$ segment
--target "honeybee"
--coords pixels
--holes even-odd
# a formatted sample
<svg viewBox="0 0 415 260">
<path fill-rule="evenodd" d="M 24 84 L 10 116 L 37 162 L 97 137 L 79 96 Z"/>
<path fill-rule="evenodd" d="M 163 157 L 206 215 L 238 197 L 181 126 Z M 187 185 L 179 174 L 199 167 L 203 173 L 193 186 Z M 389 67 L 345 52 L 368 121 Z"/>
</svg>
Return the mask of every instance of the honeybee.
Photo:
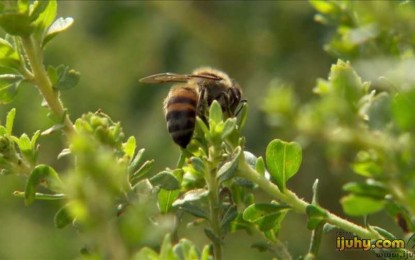
<svg viewBox="0 0 415 260">
<path fill-rule="evenodd" d="M 194 70 L 192 74 L 163 73 L 152 75 L 139 80 L 143 83 L 166 83 L 175 82 L 180 84 L 173 85 L 164 101 L 164 110 L 168 131 L 174 142 L 183 148 L 186 148 L 192 138 L 195 126 L 196 116 L 199 116 L 202 120 L 206 121 L 207 108 L 212 104 L 213 100 L 217 100 L 221 106 L 223 112 L 226 117 L 230 117 L 235 116 L 236 109 L 241 100 L 242 93 L 239 85 L 225 73 L 221 71 L 207 67 L 204 67 Z"/>
</svg>

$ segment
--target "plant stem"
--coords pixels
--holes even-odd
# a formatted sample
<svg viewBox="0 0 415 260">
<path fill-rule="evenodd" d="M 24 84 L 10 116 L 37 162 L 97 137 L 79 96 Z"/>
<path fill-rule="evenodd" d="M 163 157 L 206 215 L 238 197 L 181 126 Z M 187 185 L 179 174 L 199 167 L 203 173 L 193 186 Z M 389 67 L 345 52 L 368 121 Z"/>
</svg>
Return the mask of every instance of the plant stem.
<svg viewBox="0 0 415 260">
<path fill-rule="evenodd" d="M 294 193 L 288 190 L 281 192 L 277 186 L 258 173 L 248 165 L 244 158 L 241 158 L 238 172 L 239 176 L 247 179 L 258 185 L 262 189 L 267 193 L 292 207 L 294 211 L 304 214 L 306 214 L 306 209 L 309 203 L 301 199 Z M 332 213 L 326 210 L 327 213 L 326 222 L 331 224 L 346 231 L 352 232 L 362 238 L 369 239 L 384 239 L 380 234 L 373 230 L 368 229 L 355 224 Z"/>
<path fill-rule="evenodd" d="M 34 79 L 40 92 L 48 105 L 51 111 L 59 118 L 63 118 L 64 130 L 65 134 L 68 136 L 75 134 L 75 129 L 73 124 L 69 117 L 66 113 L 65 109 L 59 97 L 59 92 L 55 91 L 50 80 L 43 64 L 43 56 L 41 46 L 34 38 L 33 36 L 21 37 L 23 47 L 25 51 L 31 67 L 32 73 L 34 75 Z"/>
<path fill-rule="evenodd" d="M 208 186 L 209 192 L 208 198 L 209 200 L 210 222 L 212 230 L 214 234 L 217 239 L 212 239 L 214 258 L 217 260 L 221 260 L 221 238 L 222 240 L 220 221 L 220 210 L 219 191 L 219 187 L 218 182 L 216 176 L 218 163 L 220 162 L 220 155 L 215 151 L 218 151 L 213 145 L 209 151 L 209 160 L 211 164 L 208 170 L 206 171 L 205 175 L 206 182 Z"/>
</svg>

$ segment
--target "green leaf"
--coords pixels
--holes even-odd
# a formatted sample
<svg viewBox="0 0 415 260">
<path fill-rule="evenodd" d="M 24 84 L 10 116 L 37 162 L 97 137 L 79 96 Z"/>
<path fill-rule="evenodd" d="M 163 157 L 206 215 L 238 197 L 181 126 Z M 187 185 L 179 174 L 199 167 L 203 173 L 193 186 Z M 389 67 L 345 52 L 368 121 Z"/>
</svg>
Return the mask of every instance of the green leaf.
<svg viewBox="0 0 415 260">
<path fill-rule="evenodd" d="M 207 219 L 209 219 L 209 215 L 200 207 L 199 206 L 189 202 L 184 202 L 186 203 L 182 203 L 178 207 L 176 203 L 173 203 L 173 206 L 178 208 L 180 210 L 187 213 L 192 215 L 198 218 Z"/>
<path fill-rule="evenodd" d="M 410 91 L 399 93 L 394 97 L 392 104 L 392 115 L 394 120 L 398 126 L 404 131 L 411 131 L 415 130 L 415 113 L 412 112 L 415 111 L 415 102 L 413 102 L 415 99 L 415 89 L 411 89 Z"/>
<path fill-rule="evenodd" d="M 16 113 L 16 109 L 14 108 L 10 110 L 8 114 L 7 114 L 5 127 L 6 127 L 7 134 L 12 135 L 14 121 Z"/>
<path fill-rule="evenodd" d="M 248 108 L 248 103 L 244 102 L 241 107 L 240 110 L 239 115 L 237 119 L 237 125 L 239 126 L 238 128 L 239 130 L 243 128 L 245 125 L 247 120 Z"/>
<path fill-rule="evenodd" d="M 208 228 L 204 228 L 204 232 L 205 234 L 209 239 L 210 240 L 214 243 L 219 244 L 223 244 L 221 240 L 212 230 L 213 229 Z"/>
<path fill-rule="evenodd" d="M 54 217 L 54 223 L 55 227 L 59 228 L 59 229 L 63 228 L 69 224 L 73 222 L 74 218 L 72 217 L 68 208 L 69 208 L 69 205 L 67 204 L 58 210 Z"/>
<path fill-rule="evenodd" d="M 222 139 L 223 139 L 233 132 L 235 130 L 236 126 L 236 118 L 228 118 L 225 122 L 222 129 L 221 134 Z"/>
<path fill-rule="evenodd" d="M 148 161 L 147 161 L 136 171 L 132 174 L 130 176 L 130 183 L 132 187 L 133 187 L 148 174 L 154 165 L 154 160 L 150 160 Z"/>
<path fill-rule="evenodd" d="M 172 173 L 167 171 L 163 171 L 150 178 L 150 183 L 154 186 L 158 186 L 164 189 L 169 190 L 175 190 L 180 189 L 181 186 L 179 181 Z"/>
<path fill-rule="evenodd" d="M 285 189 L 287 180 L 296 174 L 301 164 L 302 158 L 302 150 L 300 145 L 296 143 L 292 142 L 288 143 L 277 139 L 272 141 L 271 141 L 266 150 L 266 157 L 267 167 L 280 190 L 284 191 Z"/>
<path fill-rule="evenodd" d="M 265 162 L 263 158 L 263 157 L 260 156 L 256 161 L 255 168 L 256 171 L 263 176 L 265 176 L 266 169 L 265 166 Z"/>
<path fill-rule="evenodd" d="M 20 58 L 17 52 L 9 42 L 1 38 L 0 39 L 0 66 L 13 68 L 19 71 L 22 70 L 22 65 L 20 59 Z"/>
<path fill-rule="evenodd" d="M 67 29 L 71 27 L 74 21 L 72 17 L 63 18 L 61 17 L 57 19 L 54 22 L 49 28 L 45 37 L 44 38 L 43 43 L 43 47 L 52 39 L 60 33 L 67 30 Z"/>
<path fill-rule="evenodd" d="M 189 240 L 185 239 L 181 239 L 173 248 L 173 250 L 178 258 L 180 259 L 187 260 L 195 259 L 199 259 L 199 258 L 195 245 Z"/>
<path fill-rule="evenodd" d="M 246 208 L 243 213 L 243 219 L 249 222 L 253 223 L 257 225 L 261 231 L 266 231 L 272 229 L 276 225 L 281 222 L 284 217 L 286 213 L 290 208 L 287 206 L 275 204 L 263 203 L 256 203 L 258 204 L 253 204 Z"/>
<path fill-rule="evenodd" d="M 57 10 L 57 4 L 56 0 L 50 0 L 48 1 L 38 1 L 33 4 L 32 12 L 30 14 L 30 18 L 32 22 L 32 26 L 33 26 L 38 37 L 43 37 L 45 33 L 47 28 L 51 25 L 54 20 L 56 16 Z"/>
<path fill-rule="evenodd" d="M 56 171 L 51 167 L 47 165 L 37 165 L 33 170 L 27 182 L 25 190 L 25 201 L 27 205 L 31 204 L 35 199 L 36 189 L 41 183 L 53 191 L 58 191 L 62 189 L 62 182 L 59 177 Z"/>
<path fill-rule="evenodd" d="M 159 259 L 168 259 L 175 260 L 176 258 L 174 254 L 171 242 L 171 235 L 169 234 L 167 234 L 164 238 L 163 242 L 161 246 Z"/>
<path fill-rule="evenodd" d="M 222 110 L 220 105 L 218 101 L 214 100 L 211 105 L 210 107 L 209 114 L 209 124 L 211 129 L 215 129 L 216 125 L 220 123 L 218 122 L 221 122 L 223 118 Z M 211 123 L 212 121 L 213 123 L 213 124 Z"/>
<path fill-rule="evenodd" d="M 395 240 L 397 239 L 395 235 L 394 235 L 388 231 L 380 227 L 376 226 L 371 226 L 370 224 L 369 228 L 374 230 L 378 232 L 380 232 L 378 233 L 387 239 L 391 240 Z"/>
<path fill-rule="evenodd" d="M 80 77 L 80 73 L 72 69 L 69 69 L 69 66 L 66 66 L 62 64 L 55 68 L 52 67 L 48 67 L 48 74 L 51 78 L 52 82 L 54 88 L 58 90 L 66 90 L 70 89 L 74 87 L 78 84 Z"/>
<path fill-rule="evenodd" d="M 191 160 L 191 164 L 196 171 L 201 174 L 204 174 L 206 171 L 206 167 L 202 159 L 201 159 L 197 157 L 191 157 L 190 162 Z"/>
<path fill-rule="evenodd" d="M 130 175 L 134 174 L 134 173 L 137 169 L 137 168 L 140 164 L 142 160 L 142 157 L 144 153 L 145 149 L 143 148 L 139 150 L 135 156 L 131 161 L 128 167 L 128 172 Z"/>
<path fill-rule="evenodd" d="M 143 248 L 131 258 L 134 260 L 158 260 L 160 259 L 158 254 L 152 249 L 148 247 L 143 247 Z"/>
<path fill-rule="evenodd" d="M 15 81 L 4 80 L 0 78 L 0 104 L 6 104 L 11 102 L 17 94 L 19 87 L 22 81 L 21 80 Z"/>
<path fill-rule="evenodd" d="M 213 258 L 210 253 L 211 249 L 209 245 L 205 245 L 203 248 L 200 258 L 200 260 L 213 260 Z"/>
<path fill-rule="evenodd" d="M 382 184 L 377 182 L 373 182 L 362 183 L 358 183 L 354 182 L 348 183 L 343 186 L 343 190 L 354 194 L 357 195 L 365 197 L 370 197 L 374 199 L 380 199 L 380 200 L 384 199 L 388 192 L 387 188 Z"/>
<path fill-rule="evenodd" d="M 219 181 L 219 182 L 223 182 L 233 177 L 235 172 L 236 172 L 239 162 L 241 153 L 241 147 L 239 146 L 234 150 L 233 154 L 233 158 L 231 161 L 227 162 L 220 167 L 217 173 L 217 177 Z"/>
<path fill-rule="evenodd" d="M 171 191 L 170 190 L 160 189 L 158 193 L 158 204 L 160 212 L 160 213 L 164 214 L 170 212 L 171 209 L 173 205 L 173 202 L 177 199 L 180 194 L 180 192 L 179 190 L 175 190 Z"/>
<path fill-rule="evenodd" d="M 345 213 L 351 216 L 364 216 L 366 215 L 375 213 L 383 209 L 385 205 L 385 201 L 383 200 L 379 200 L 368 197 L 359 196 L 357 195 L 352 194 L 342 198 L 341 201 L 342 206 Z"/>
<path fill-rule="evenodd" d="M 308 217 L 307 226 L 308 229 L 312 230 L 317 228 L 321 222 L 325 221 L 326 220 L 328 215 L 326 211 L 320 207 L 316 205 L 311 204 L 306 207 L 306 213 Z"/>
<path fill-rule="evenodd" d="M 209 192 L 208 190 L 204 189 L 193 189 L 195 190 L 191 190 L 182 195 L 181 198 L 177 199 L 173 204 L 173 206 L 178 206 L 185 203 L 190 202 L 192 202 L 200 200 L 206 198 Z"/>
<path fill-rule="evenodd" d="M 221 222 L 221 226 L 222 234 L 226 234 L 229 230 L 231 222 L 238 216 L 238 213 L 236 205 L 232 205 L 228 207 L 223 216 Z"/>
<path fill-rule="evenodd" d="M 15 12 L 3 12 L 0 16 L 0 25 L 8 34 L 20 36 L 25 37 L 29 36 L 33 31 L 33 28 L 31 24 L 31 20 L 28 14 Z"/>
<path fill-rule="evenodd" d="M 131 136 L 130 136 L 127 141 L 128 142 L 123 143 L 123 150 L 125 154 L 126 155 L 130 158 L 133 158 L 136 147 L 136 141 L 135 137 Z"/>
</svg>

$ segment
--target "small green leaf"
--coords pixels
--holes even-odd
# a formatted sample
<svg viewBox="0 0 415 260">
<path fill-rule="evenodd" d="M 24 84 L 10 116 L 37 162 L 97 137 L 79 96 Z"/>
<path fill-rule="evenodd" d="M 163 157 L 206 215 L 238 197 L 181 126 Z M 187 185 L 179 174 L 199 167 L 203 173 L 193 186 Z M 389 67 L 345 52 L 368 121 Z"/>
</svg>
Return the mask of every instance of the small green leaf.
<svg viewBox="0 0 415 260">
<path fill-rule="evenodd" d="M 199 206 L 189 202 L 181 203 L 179 206 L 176 202 L 172 204 L 174 205 L 172 206 L 176 207 L 181 210 L 198 218 L 209 219 L 209 215 L 200 207 Z"/>
<path fill-rule="evenodd" d="M 357 195 L 352 194 L 342 198 L 341 201 L 342 206 L 345 213 L 351 216 L 364 216 L 366 215 L 375 213 L 383 209 L 385 205 L 385 201 L 383 200 L 379 200 L 368 197 L 359 196 Z"/>
<path fill-rule="evenodd" d="M 230 225 L 231 223 L 238 215 L 237 207 L 234 205 L 232 205 L 228 207 L 221 221 L 221 226 L 222 234 L 226 234 L 229 230 Z"/>
<path fill-rule="evenodd" d="M 150 160 L 148 161 L 147 161 L 136 171 L 132 174 L 130 176 L 130 183 L 132 187 L 133 187 L 148 174 L 154 165 L 154 160 Z"/>
<path fill-rule="evenodd" d="M 43 131 L 42 131 L 41 135 L 44 136 L 49 135 L 65 128 L 65 125 L 63 124 L 56 124 L 51 127 Z"/>
<path fill-rule="evenodd" d="M 11 110 L 10 110 L 8 114 L 7 114 L 5 127 L 6 127 L 7 134 L 12 135 L 13 126 L 16 113 L 16 109 L 14 108 Z"/>
<path fill-rule="evenodd" d="M 63 18 L 61 17 L 57 19 L 53 22 L 53 23 L 49 28 L 45 37 L 44 38 L 43 43 L 43 47 L 52 39 L 60 33 L 66 30 L 71 27 L 74 21 L 72 17 Z"/>
<path fill-rule="evenodd" d="M 58 191 L 62 189 L 62 182 L 59 177 L 56 171 L 51 167 L 47 165 L 37 165 L 33 170 L 27 182 L 25 190 L 25 201 L 28 206 L 30 204 L 34 201 L 36 193 L 36 189 L 38 185 L 43 184 L 47 187 L 53 191 Z"/>
<path fill-rule="evenodd" d="M 163 242 L 161 246 L 159 259 L 175 259 L 175 257 L 172 246 L 171 240 L 171 236 L 172 235 L 168 234 L 166 235 L 165 236 Z"/>
<path fill-rule="evenodd" d="M 219 182 L 223 182 L 233 177 L 235 172 L 236 172 L 239 162 L 241 153 L 241 148 L 242 147 L 238 146 L 233 153 L 233 158 L 231 161 L 227 162 L 223 165 L 220 168 L 217 173 L 217 177 L 219 181 Z"/>
<path fill-rule="evenodd" d="M 183 204 L 188 202 L 192 202 L 200 200 L 206 198 L 209 192 L 208 190 L 204 189 L 195 189 L 187 192 L 178 199 L 173 203 L 173 206 L 179 206 Z"/>
<path fill-rule="evenodd" d="M 415 102 L 413 102 L 415 99 L 415 88 L 410 90 L 402 93 L 398 93 L 394 98 L 392 102 L 392 115 L 394 120 L 398 126 L 404 131 L 413 131 L 415 128 L 415 114 L 412 112 L 415 111 Z"/>
<path fill-rule="evenodd" d="M 15 12 L 3 12 L 0 16 L 0 25 L 8 34 L 21 36 L 25 37 L 29 35 L 33 32 L 33 28 L 31 24 L 31 20 L 28 14 Z"/>
<path fill-rule="evenodd" d="M 228 118 L 225 122 L 222 129 L 221 134 L 222 139 L 226 138 L 226 137 L 234 131 L 236 127 L 236 118 Z"/>
<path fill-rule="evenodd" d="M 66 90 L 70 89 L 74 87 L 78 84 L 80 77 L 80 73 L 72 69 L 69 69 L 69 67 L 64 65 L 60 65 L 56 68 L 56 72 L 53 71 L 53 69 L 48 69 L 48 74 L 52 76 L 51 79 L 55 79 L 55 81 L 52 81 L 53 85 L 54 88 L 60 90 Z"/>
<path fill-rule="evenodd" d="M 33 4 L 33 6 L 32 10 L 30 14 L 30 18 L 32 22 L 32 26 L 33 26 L 38 37 L 43 37 L 46 30 L 52 23 L 54 20 L 56 16 L 57 10 L 57 4 L 56 0 L 50 0 L 48 1 L 38 1 Z"/>
<path fill-rule="evenodd" d="M 136 141 L 135 137 L 131 136 L 130 136 L 127 141 L 128 142 L 123 143 L 123 150 L 125 154 L 126 155 L 130 158 L 133 158 L 136 147 Z"/>
<path fill-rule="evenodd" d="M 69 205 L 67 203 L 66 205 L 59 209 L 55 215 L 54 218 L 54 223 L 55 227 L 59 228 L 59 229 L 63 228 L 69 224 L 73 222 L 74 218 L 71 215 L 68 209 Z"/>
<path fill-rule="evenodd" d="M 265 162 L 263 158 L 263 156 L 262 158 L 261 156 L 257 158 L 255 166 L 256 171 L 263 176 L 265 176 L 266 169 L 265 166 Z"/>
<path fill-rule="evenodd" d="M 220 238 L 209 228 L 204 228 L 204 232 L 205 234 L 209 239 L 210 240 L 214 243 L 218 244 L 222 244 L 222 242 Z"/>
<path fill-rule="evenodd" d="M 173 248 L 173 252 L 174 251 L 176 256 L 180 259 L 186 260 L 195 259 L 199 259 L 199 258 L 195 245 L 189 240 L 185 239 L 181 239 Z"/>
<path fill-rule="evenodd" d="M 388 231 L 380 227 L 376 226 L 371 226 L 370 224 L 369 228 L 374 230 L 378 232 L 380 232 L 378 233 L 387 239 L 391 240 L 395 240 L 397 239 L 395 235 L 394 235 Z"/>
<path fill-rule="evenodd" d="M 152 249 L 148 247 L 143 247 L 142 249 L 131 258 L 134 260 L 156 260 L 160 259 L 158 254 Z"/>
<path fill-rule="evenodd" d="M 142 160 L 142 157 L 144 153 L 145 149 L 143 148 L 139 150 L 135 156 L 131 161 L 131 162 L 128 167 L 128 171 L 130 175 L 134 173 L 137 169 L 137 168 L 140 164 Z"/>
<path fill-rule="evenodd" d="M 280 190 L 284 191 L 285 189 L 287 180 L 296 174 L 301 164 L 302 158 L 302 150 L 300 145 L 294 142 L 288 143 L 277 139 L 272 141 L 271 141 L 266 150 L 266 157 L 267 167 Z"/>
<path fill-rule="evenodd" d="M 22 65 L 20 59 L 20 58 L 17 52 L 9 42 L 1 38 L 0 39 L 0 66 L 13 68 L 17 70 L 21 70 L 22 69 Z"/>
<path fill-rule="evenodd" d="M 307 228 L 311 230 L 316 229 L 320 224 L 322 222 L 326 220 L 328 215 L 326 211 L 320 207 L 316 205 L 311 204 L 306 207 L 306 214 L 308 215 Z"/>
<path fill-rule="evenodd" d="M 175 190 L 180 189 L 181 186 L 179 181 L 172 173 L 167 171 L 163 171 L 150 178 L 150 183 L 154 186 L 158 186 L 164 189 L 169 190 Z"/>
<path fill-rule="evenodd" d="M 257 225 L 261 231 L 266 231 L 272 229 L 276 225 L 281 222 L 286 213 L 289 209 L 288 206 L 281 205 L 270 203 L 272 204 L 264 203 L 256 203 L 258 204 L 253 204 L 246 208 L 243 213 L 243 219 L 249 222 L 253 223 Z"/>
<path fill-rule="evenodd" d="M 217 124 L 222 121 L 223 117 L 222 110 L 220 105 L 218 101 L 214 100 L 211 105 L 210 107 L 209 114 L 209 120 L 210 128 L 213 129 L 214 129 Z M 210 123 L 213 122 L 213 124 Z"/>
<path fill-rule="evenodd" d="M 201 159 L 197 157 L 193 157 L 190 159 L 192 167 L 200 174 L 204 174 L 206 171 L 206 167 L 202 159 Z"/>
<path fill-rule="evenodd" d="M 158 195 L 158 204 L 160 212 L 160 213 L 164 214 L 169 212 L 171 209 L 173 205 L 173 202 L 177 199 L 180 194 L 180 192 L 179 190 L 175 190 L 171 191 L 170 190 L 160 189 Z"/>
<path fill-rule="evenodd" d="M 200 260 L 213 260 L 213 258 L 210 253 L 211 250 L 209 245 L 205 245 L 207 246 L 204 246 L 200 257 Z"/>
<path fill-rule="evenodd" d="M 248 103 L 244 102 L 241 107 L 239 111 L 239 115 L 237 119 L 237 125 L 239 126 L 238 128 L 239 130 L 243 128 L 245 125 L 247 120 L 248 108 Z"/>
<path fill-rule="evenodd" d="M 21 79 L 17 80 L 7 80 L 0 78 L 0 104 L 6 104 L 11 102 L 17 94 L 19 87 L 22 81 Z"/>
</svg>

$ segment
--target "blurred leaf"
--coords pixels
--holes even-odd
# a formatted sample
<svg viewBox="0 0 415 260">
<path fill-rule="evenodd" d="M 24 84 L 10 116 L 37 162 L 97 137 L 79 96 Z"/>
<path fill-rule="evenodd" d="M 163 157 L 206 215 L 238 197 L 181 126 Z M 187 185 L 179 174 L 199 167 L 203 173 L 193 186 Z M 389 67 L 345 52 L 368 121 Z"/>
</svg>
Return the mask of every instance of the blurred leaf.
<svg viewBox="0 0 415 260">
<path fill-rule="evenodd" d="M 306 213 L 308 217 L 307 226 L 307 228 L 311 230 L 315 229 L 319 226 L 321 222 L 325 221 L 327 217 L 327 213 L 326 210 L 325 210 L 320 207 L 316 205 L 315 205 L 312 204 L 308 205 L 306 209 Z"/>
<path fill-rule="evenodd" d="M 25 190 L 25 201 L 27 205 L 31 204 L 34 200 L 37 186 L 41 184 L 45 185 L 53 191 L 59 191 L 62 186 L 62 182 L 59 177 L 56 171 L 51 167 L 47 165 L 39 165 L 34 168 L 27 182 Z"/>
<path fill-rule="evenodd" d="M 128 171 L 131 176 L 137 169 L 137 168 L 140 164 L 142 160 L 142 157 L 144 153 L 145 149 L 143 148 L 139 150 L 135 156 L 131 161 L 131 162 L 128 167 Z"/>
<path fill-rule="evenodd" d="M 181 239 L 175 246 L 174 244 L 173 250 L 178 258 L 179 259 L 184 260 L 199 259 L 199 254 L 198 256 L 197 250 L 193 242 L 187 239 Z"/>
<path fill-rule="evenodd" d="M 352 183 L 348 183 L 343 186 L 343 190 L 352 193 L 356 195 L 367 197 L 370 197 L 374 199 L 384 199 L 385 197 L 388 193 L 388 191 L 385 186 L 380 183 L 374 182 L 361 183 L 351 182 Z"/>
<path fill-rule="evenodd" d="M 198 157 L 191 157 L 190 162 L 191 160 L 191 164 L 193 167 L 198 173 L 203 175 L 206 171 L 206 167 L 203 160 Z"/>
<path fill-rule="evenodd" d="M 173 202 L 177 199 L 180 194 L 180 190 L 170 190 L 160 189 L 158 195 L 158 204 L 160 212 L 160 213 L 164 214 L 169 212 L 171 209 L 173 205 Z"/>
<path fill-rule="evenodd" d="M 30 17 L 27 14 L 15 12 L 3 12 L 0 16 L 0 25 L 8 34 L 22 36 L 22 37 L 26 37 L 30 35 L 31 34 L 33 30 L 33 26 L 32 26 Z"/>
<path fill-rule="evenodd" d="M 382 171 L 384 170 L 382 166 L 381 161 L 378 154 L 375 151 L 371 150 L 369 151 L 362 151 L 358 152 L 358 153 L 355 160 L 352 165 L 353 171 L 358 174 L 367 177 L 371 177 L 375 178 L 382 177 L 384 172 Z"/>
<path fill-rule="evenodd" d="M 245 125 L 247 120 L 248 110 L 248 104 L 247 102 L 243 102 L 241 107 L 239 111 L 237 111 L 237 125 L 239 126 L 238 129 L 241 130 Z"/>
<path fill-rule="evenodd" d="M 53 23 L 49 28 L 45 37 L 44 38 L 43 43 L 43 47 L 52 39 L 60 33 L 64 31 L 65 31 L 71 27 L 74 21 L 72 17 L 63 18 L 61 17 L 57 19 L 53 22 Z"/>
<path fill-rule="evenodd" d="M 265 166 L 265 162 L 263 158 L 263 157 L 260 156 L 256 161 L 255 168 L 256 171 L 263 176 L 265 176 L 266 169 Z"/>
<path fill-rule="evenodd" d="M 129 179 L 130 181 L 131 186 L 133 187 L 148 174 L 153 167 L 154 165 L 154 160 L 148 160 L 150 161 L 146 161 L 138 170 L 131 174 Z"/>
<path fill-rule="evenodd" d="M 6 119 L 6 123 L 5 126 L 7 134 L 12 135 L 14 121 L 16 113 L 16 109 L 14 108 L 8 112 Z"/>
<path fill-rule="evenodd" d="M 220 167 L 217 173 L 217 177 L 219 181 L 219 182 L 223 182 L 233 177 L 235 173 L 239 163 L 241 152 L 241 148 L 242 147 L 238 146 L 233 153 L 233 157 L 231 161 L 227 162 Z"/>
<path fill-rule="evenodd" d="M 316 0 L 309 0 L 310 4 L 319 12 L 325 14 L 329 14 L 334 12 L 335 10 L 336 12 L 335 3 L 326 1 Z"/>
<path fill-rule="evenodd" d="M 143 247 L 142 249 L 131 258 L 134 260 L 156 260 L 160 259 L 158 254 L 155 251 L 148 247 Z"/>
<path fill-rule="evenodd" d="M 65 128 L 65 125 L 63 124 L 56 124 L 51 127 L 43 131 L 42 132 L 41 134 L 42 136 L 49 135 L 57 131 L 61 130 Z"/>
<path fill-rule="evenodd" d="M 62 64 L 55 68 L 51 66 L 48 67 L 48 74 L 51 79 L 54 88 L 60 90 L 66 90 L 70 89 L 74 87 L 78 84 L 80 77 L 80 73 L 74 70 L 68 68 L 70 67 Z"/>
<path fill-rule="evenodd" d="M 296 174 L 300 167 L 302 159 L 302 150 L 300 145 L 293 142 L 289 143 L 276 139 L 268 144 L 266 151 L 266 157 L 267 167 L 280 190 L 283 191 L 285 190 L 287 180 Z"/>
<path fill-rule="evenodd" d="M 220 238 L 216 236 L 214 232 L 209 228 L 204 228 L 204 232 L 205 234 L 209 239 L 211 241 L 214 243 L 219 244 L 223 244 Z"/>
<path fill-rule="evenodd" d="M 125 154 L 126 155 L 131 159 L 133 158 L 136 148 L 136 141 L 135 137 L 131 136 L 130 136 L 127 141 L 128 142 L 123 143 L 123 150 Z"/>
<path fill-rule="evenodd" d="M 71 215 L 68 209 L 68 205 L 66 205 L 64 206 L 58 210 L 54 217 L 54 221 L 55 227 L 59 228 L 63 228 L 69 224 L 73 222 L 74 218 Z"/>
<path fill-rule="evenodd" d="M 47 1 L 38 1 L 34 2 L 32 10 L 30 14 L 30 18 L 32 22 L 32 26 L 34 27 L 36 34 L 38 34 L 38 37 L 43 37 L 46 30 L 52 23 L 54 20 L 56 16 L 57 10 L 57 4 L 56 0 L 51 0 Z"/>
<path fill-rule="evenodd" d="M 178 258 L 174 254 L 171 242 L 171 236 L 170 234 L 166 234 L 164 238 L 161 246 L 159 259 L 170 259 L 174 260 Z"/>
<path fill-rule="evenodd" d="M 243 213 L 243 219 L 249 222 L 253 223 L 257 225 L 261 231 L 266 231 L 272 229 L 276 225 L 282 221 L 282 218 L 284 218 L 286 213 L 290 208 L 290 207 L 282 205 L 263 203 L 256 203 L 258 204 L 253 204 L 246 208 Z"/>
<path fill-rule="evenodd" d="M 380 235 L 387 239 L 392 240 L 396 240 L 397 238 L 397 237 L 393 235 L 393 234 L 386 230 L 380 227 L 376 226 L 369 226 L 369 229 L 373 229 L 378 232 L 379 232 Z"/>
<path fill-rule="evenodd" d="M 415 113 L 412 112 L 415 111 L 415 89 L 401 93 L 396 94 L 393 100 L 392 105 L 392 115 L 394 120 L 399 127 L 404 131 L 413 131 L 415 128 Z"/>
<path fill-rule="evenodd" d="M 222 234 L 226 234 L 229 230 L 231 222 L 235 219 L 238 215 L 237 207 L 234 205 L 232 205 L 228 207 L 223 216 L 221 222 L 221 226 Z"/>
<path fill-rule="evenodd" d="M 167 171 L 163 171 L 150 178 L 150 183 L 154 186 L 158 186 L 163 189 L 168 190 L 175 190 L 180 189 L 181 186 L 179 181 L 172 173 Z"/>
<path fill-rule="evenodd" d="M 17 52 L 10 43 L 5 40 L 1 38 L 0 39 L 0 66 L 5 67 L 9 67 L 15 69 L 19 71 L 22 70 L 22 66 L 19 55 Z M 4 75 L 1 76 L 4 77 Z"/>
<path fill-rule="evenodd" d="M 16 81 L 4 80 L 0 78 L 0 104 L 6 104 L 11 102 L 17 94 L 19 87 L 22 81 L 20 79 Z"/>
<path fill-rule="evenodd" d="M 385 200 L 379 200 L 368 197 L 365 197 L 351 194 L 342 198 L 341 201 L 342 206 L 345 213 L 351 216 L 363 216 L 375 213 L 383 209 L 385 204 Z"/>
</svg>

